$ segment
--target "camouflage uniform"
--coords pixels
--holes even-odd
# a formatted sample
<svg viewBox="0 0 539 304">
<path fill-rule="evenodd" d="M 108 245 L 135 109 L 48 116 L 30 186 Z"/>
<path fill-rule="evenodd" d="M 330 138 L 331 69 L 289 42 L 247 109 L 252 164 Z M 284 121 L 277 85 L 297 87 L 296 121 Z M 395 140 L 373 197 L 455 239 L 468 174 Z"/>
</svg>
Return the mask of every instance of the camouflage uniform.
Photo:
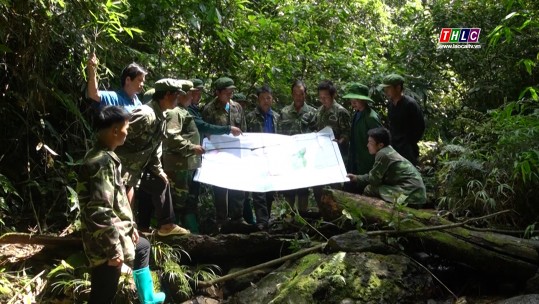
<svg viewBox="0 0 539 304">
<path fill-rule="evenodd" d="M 211 124 L 222 126 L 228 126 L 228 125 L 237 127 L 242 130 L 246 130 L 246 125 L 245 116 L 242 107 L 236 102 L 230 99 L 229 106 L 229 110 L 228 112 L 221 104 L 217 98 L 215 98 L 204 107 L 202 114 L 203 120 Z"/>
<path fill-rule="evenodd" d="M 344 159 L 346 154 L 350 135 L 351 123 L 351 119 L 349 111 L 335 101 L 332 105 L 328 110 L 323 106 L 319 107 L 317 113 L 316 117 L 317 125 L 317 129 L 320 130 L 327 126 L 331 127 L 332 130 L 336 139 L 344 139 L 343 143 L 338 145 L 343 156 Z"/>
<path fill-rule="evenodd" d="M 185 108 L 179 106 L 171 110 L 166 111 L 166 127 L 167 137 L 164 141 L 163 164 L 165 171 L 172 182 L 172 192 L 174 207 L 177 209 L 186 209 L 183 213 L 196 211 L 197 203 L 196 198 L 189 195 L 189 191 L 193 173 L 196 168 L 200 167 L 201 161 L 201 156 L 194 154 L 194 149 L 200 142 L 200 136 L 194 119 Z"/>
<path fill-rule="evenodd" d="M 124 144 L 116 149 L 117 153 L 122 163 L 122 176 L 127 187 L 135 187 L 139 181 L 141 181 L 139 189 L 136 196 L 138 197 L 138 221 L 139 229 L 145 229 L 149 228 L 151 215 L 154 210 L 158 221 L 158 226 L 173 223 L 175 220 L 169 184 L 165 184 L 159 175 L 164 172 L 161 161 L 162 151 L 162 141 L 165 137 L 166 125 L 165 114 L 160 107 L 158 101 L 153 100 L 149 103 L 141 106 L 133 111 L 130 120 L 129 133 Z M 141 180 L 142 173 L 145 173 L 144 178 Z M 152 200 L 152 205 L 146 202 Z"/>
<path fill-rule="evenodd" d="M 264 115 L 258 106 L 255 109 L 246 115 L 247 132 L 260 133 L 264 133 Z M 276 133 L 280 133 L 280 115 L 272 110 L 272 119 L 274 128 Z"/>
<path fill-rule="evenodd" d="M 364 189 L 364 194 L 370 196 L 380 197 L 385 201 L 393 203 L 401 194 L 407 196 L 405 202 L 410 205 L 418 207 L 426 203 L 426 190 L 422 178 L 420 174 L 412 163 L 403 157 L 390 146 L 381 149 L 376 153 L 374 166 L 371 171 L 367 174 L 357 176 L 357 182 L 370 184 Z"/>
<path fill-rule="evenodd" d="M 202 136 L 207 135 L 215 135 L 230 134 L 231 130 L 231 125 L 225 125 L 223 126 L 219 125 L 215 125 L 205 122 L 202 118 L 199 106 L 191 104 L 188 108 L 188 112 L 193 116 L 195 123 L 200 135 L 202 141 Z"/>
<path fill-rule="evenodd" d="M 290 135 L 304 134 L 317 131 L 316 128 L 316 109 L 305 102 L 302 108 L 297 112 L 293 102 L 292 104 L 284 107 L 281 111 L 281 121 L 280 126 L 281 134 Z M 298 209 L 305 212 L 308 205 L 309 188 L 301 188 L 299 189 L 294 189 L 280 192 L 290 204 L 294 205 L 297 195 L 298 201 Z"/>
<path fill-rule="evenodd" d="M 313 107 L 305 103 L 298 113 L 295 108 L 293 103 L 290 105 L 286 106 L 282 109 L 280 114 L 281 118 L 281 123 L 280 125 L 281 133 L 285 135 L 290 135 L 303 134 L 317 131 L 316 128 L 316 109 Z"/>
<path fill-rule="evenodd" d="M 166 130 L 164 113 L 156 100 L 152 100 L 150 103 L 140 106 L 133 111 L 130 119 L 129 132 L 124 145 L 118 147 L 116 151 L 121 160 L 123 166 L 122 175 L 126 185 L 132 187 L 136 186 L 144 170 L 147 169 L 158 176 L 163 170 L 161 161 L 162 147 L 162 140 L 165 136 L 165 130 Z"/>
<path fill-rule="evenodd" d="M 79 197 L 81 205 L 81 226 L 84 249 L 92 267 L 102 264 L 113 258 L 120 258 L 127 264 L 132 266 L 135 255 L 135 250 L 132 238 L 134 227 L 132 210 L 126 196 L 125 189 L 121 179 L 120 160 L 113 151 L 107 151 L 102 147 L 95 147 L 86 154 L 79 178 Z"/>
<path fill-rule="evenodd" d="M 246 196 L 244 191 L 240 191 L 213 186 L 214 199 L 214 203 L 216 210 L 217 221 L 220 223 L 226 222 L 229 218 L 234 221 L 242 221 L 244 201 Z M 228 112 L 216 97 L 212 101 L 205 106 L 202 115 L 205 122 L 216 125 L 225 126 L 229 125 L 238 127 L 243 130 L 246 130 L 246 122 L 242 106 L 232 100 L 229 101 L 229 107 Z"/>
</svg>

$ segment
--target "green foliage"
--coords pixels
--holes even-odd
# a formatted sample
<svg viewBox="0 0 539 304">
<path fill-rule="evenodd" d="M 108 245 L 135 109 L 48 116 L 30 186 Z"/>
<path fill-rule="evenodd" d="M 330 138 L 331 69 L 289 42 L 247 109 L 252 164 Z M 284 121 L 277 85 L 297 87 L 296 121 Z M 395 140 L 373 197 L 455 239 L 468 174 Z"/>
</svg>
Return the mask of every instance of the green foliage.
<svg viewBox="0 0 539 304">
<path fill-rule="evenodd" d="M 168 294 L 174 302 L 182 302 L 188 299 L 194 294 L 197 285 L 200 280 L 206 281 L 214 279 L 218 277 L 217 273 L 222 271 L 217 265 L 198 265 L 190 266 L 180 264 L 182 256 L 190 258 L 187 252 L 177 245 L 171 245 L 156 240 L 152 240 L 152 258 L 153 262 L 162 273 L 162 278 L 161 283 L 168 292 Z M 157 282 L 161 280 L 153 280 Z"/>
<path fill-rule="evenodd" d="M 469 211 L 476 215 L 508 209 L 513 209 L 519 213 L 512 219 L 517 224 L 526 226 L 528 222 L 534 220 L 539 211 L 534 203 L 539 183 L 539 160 L 538 156 L 539 138 L 539 105 L 531 101 L 512 102 L 498 109 L 491 111 L 490 115 L 478 121 L 469 121 L 464 112 L 461 121 L 463 129 L 467 131 L 467 136 L 458 137 L 453 140 L 454 144 L 448 145 L 442 148 L 440 158 L 440 167 L 437 173 L 440 207 L 462 214 Z"/>
<path fill-rule="evenodd" d="M 120 87 L 118 74 L 128 62 L 136 61 L 148 69 L 147 88 L 160 77 L 203 78 L 211 89 L 211 80 L 223 75 L 232 76 L 243 93 L 252 94 L 256 86 L 266 83 L 274 88 L 278 109 L 290 102 L 290 82 L 299 77 L 307 83 L 309 104 L 318 105 L 315 87 L 323 79 L 332 79 L 342 94 L 346 82 L 359 81 L 371 86 L 375 108 L 386 121 L 385 96 L 375 88 L 385 73 L 398 72 L 406 76 L 405 91 L 417 99 L 426 115 L 428 126 L 425 139 L 440 141 L 462 136 L 498 150 L 467 153 L 465 160 L 481 164 L 488 177 L 481 177 L 467 187 L 460 185 L 451 170 L 464 170 L 469 163 L 447 164 L 442 173 L 450 181 L 455 181 L 454 195 L 441 193 L 445 206 L 474 201 L 478 204 L 516 200 L 536 178 L 534 172 L 538 159 L 536 148 L 511 153 L 499 138 L 501 132 L 488 132 L 476 124 L 486 120 L 491 128 L 495 119 L 516 124 L 528 115 L 515 115 L 511 118 L 492 118 L 488 111 L 522 98 L 538 99 L 537 75 L 539 64 L 538 8 L 532 0 L 490 1 L 421 1 L 339 0 L 322 2 L 282 0 L 260 1 L 239 0 L 202 2 L 193 0 L 119 1 L 76 1 L 48 0 L 44 1 L 0 1 L 0 95 L 1 135 L 0 174 L 6 177 L 22 199 L 11 196 L 0 201 L 0 209 L 33 215 L 32 225 L 42 232 L 76 219 L 77 202 L 75 192 L 77 162 L 91 146 L 91 109 L 85 98 L 86 62 L 90 52 L 95 51 L 99 59 L 98 72 L 100 89 L 116 89 Z M 440 30 L 449 27 L 481 27 L 480 49 L 437 49 L 437 40 Z M 493 165 L 489 160 L 497 153 L 512 157 L 511 167 L 492 172 Z M 507 140 L 526 139 L 527 135 L 513 135 L 502 125 Z M 476 148 L 467 144 L 455 143 L 471 150 Z M 500 187 L 500 195 L 487 190 Z M 469 111 L 476 114 L 467 116 L 462 114 Z M 457 197 L 456 188 L 463 189 Z M 473 195 L 484 190 L 485 194 Z"/>
</svg>

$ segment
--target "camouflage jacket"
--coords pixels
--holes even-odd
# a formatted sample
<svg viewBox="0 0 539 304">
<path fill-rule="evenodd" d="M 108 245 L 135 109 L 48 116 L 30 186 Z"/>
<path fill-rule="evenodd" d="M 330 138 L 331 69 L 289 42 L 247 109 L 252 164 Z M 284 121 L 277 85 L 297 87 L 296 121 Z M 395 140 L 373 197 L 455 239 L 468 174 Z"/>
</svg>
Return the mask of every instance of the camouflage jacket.
<svg viewBox="0 0 539 304">
<path fill-rule="evenodd" d="M 390 146 L 381 149 L 376 153 L 374 166 L 368 174 L 358 175 L 358 183 L 368 183 L 370 187 L 376 189 L 377 194 L 384 200 L 390 202 L 395 202 L 395 199 L 402 194 L 408 196 L 405 202 L 412 204 L 420 205 L 426 203 L 426 190 L 422 178 L 420 174 L 412 163 L 403 157 Z"/>
<path fill-rule="evenodd" d="M 281 134 L 290 135 L 303 134 L 317 131 L 316 128 L 316 109 L 313 107 L 305 103 L 298 113 L 295 108 L 294 104 L 292 104 L 284 107 L 280 112 L 281 120 L 280 126 Z"/>
<path fill-rule="evenodd" d="M 262 111 L 258 106 L 255 109 L 246 115 L 247 132 L 260 133 L 264 133 L 264 115 Z M 280 133 L 280 115 L 272 110 L 271 115 L 275 132 L 276 133 Z"/>
<path fill-rule="evenodd" d="M 131 113 L 128 135 L 124 144 L 116 149 L 116 153 L 120 157 L 123 167 L 122 174 L 124 182 L 127 186 L 135 187 L 139 180 L 144 170 L 149 170 L 158 176 L 163 170 L 161 161 L 162 147 L 162 141 L 165 137 L 166 123 L 164 113 L 156 100 L 152 101 L 137 108 Z"/>
<path fill-rule="evenodd" d="M 246 125 L 245 116 L 242 108 L 240 104 L 230 99 L 229 106 L 229 110 L 228 112 L 221 104 L 217 98 L 215 98 L 204 107 L 202 114 L 203 120 L 211 124 L 222 126 L 226 126 L 228 125 L 237 127 L 242 130 L 246 130 Z"/>
<path fill-rule="evenodd" d="M 79 176 L 78 192 L 81 210 L 81 223 L 82 237 L 84 249 L 92 267 L 102 264 L 113 258 L 120 258 L 127 264 L 131 266 L 135 255 L 134 244 L 132 240 L 134 229 L 133 214 L 127 198 L 121 177 L 120 160 L 113 151 L 107 151 L 102 147 L 96 146 L 86 154 Z"/>
<path fill-rule="evenodd" d="M 345 142 L 348 142 L 350 137 L 351 119 L 350 112 L 342 106 L 336 102 L 333 102 L 332 106 L 328 109 L 324 108 L 324 106 L 320 106 L 317 111 L 316 116 L 316 122 L 318 131 L 322 129 L 327 126 L 331 127 L 336 139 L 344 138 Z"/>
<path fill-rule="evenodd" d="M 215 135 L 228 134 L 231 132 L 231 128 L 229 125 L 223 126 L 214 125 L 206 122 L 203 120 L 198 106 L 191 104 L 188 108 L 188 112 L 194 117 L 195 123 L 199 132 L 199 134 L 204 135 L 204 134 L 211 135 Z"/>
<path fill-rule="evenodd" d="M 163 166 L 165 171 L 189 170 L 199 168 L 201 163 L 201 158 L 194 153 L 194 147 L 200 143 L 200 136 L 193 116 L 184 108 L 179 106 L 171 110 L 165 111 L 166 119 L 166 138 L 163 142 Z"/>
</svg>

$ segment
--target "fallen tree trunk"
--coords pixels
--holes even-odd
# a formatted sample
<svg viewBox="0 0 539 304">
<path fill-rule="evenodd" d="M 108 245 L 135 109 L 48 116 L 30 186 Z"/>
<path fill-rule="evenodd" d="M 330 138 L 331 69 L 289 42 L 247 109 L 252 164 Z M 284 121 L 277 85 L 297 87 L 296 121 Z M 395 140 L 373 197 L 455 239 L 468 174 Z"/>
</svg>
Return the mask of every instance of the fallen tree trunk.
<svg viewBox="0 0 539 304">
<path fill-rule="evenodd" d="M 417 232 L 402 234 L 415 244 L 420 245 L 425 252 L 436 254 L 449 260 L 464 263 L 486 274 L 499 276 L 505 279 L 526 280 L 537 274 L 539 263 L 538 242 L 490 232 L 473 231 L 460 227 L 455 227 L 436 231 Z M 323 206 L 321 211 L 325 218 L 334 218 L 342 213 L 343 208 L 352 213 L 360 212 L 364 225 L 378 224 L 386 227 L 389 223 L 398 224 L 398 230 L 414 229 L 436 225 L 449 225 L 453 223 L 430 212 L 404 207 L 398 212 L 394 210 L 393 205 L 380 200 L 335 190 L 328 190 L 322 197 Z"/>
<path fill-rule="evenodd" d="M 255 233 L 253 234 L 224 234 L 216 236 L 200 235 L 192 235 L 180 237 L 160 237 L 156 239 L 169 244 L 179 245 L 195 261 L 215 261 L 216 259 L 239 258 L 251 257 L 278 256 L 289 253 L 288 247 L 294 235 L 272 235 L 265 233 Z M 82 242 L 80 237 L 67 236 L 63 237 L 48 235 L 38 235 L 22 233 L 8 233 L 0 236 L 0 244 L 31 244 L 51 246 L 72 247 L 76 249 L 82 249 Z"/>
</svg>

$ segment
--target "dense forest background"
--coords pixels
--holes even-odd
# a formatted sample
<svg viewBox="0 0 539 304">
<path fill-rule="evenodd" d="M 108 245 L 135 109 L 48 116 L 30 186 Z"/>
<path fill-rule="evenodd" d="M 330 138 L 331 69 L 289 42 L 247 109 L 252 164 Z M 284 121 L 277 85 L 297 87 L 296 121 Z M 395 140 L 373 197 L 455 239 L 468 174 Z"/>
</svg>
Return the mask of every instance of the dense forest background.
<svg viewBox="0 0 539 304">
<path fill-rule="evenodd" d="M 252 95 L 255 87 L 267 83 L 274 89 L 278 108 L 290 102 L 290 84 L 295 79 L 304 79 L 308 86 L 309 103 L 318 105 L 315 87 L 320 80 L 329 79 L 337 84 L 341 93 L 347 82 L 358 81 L 371 86 L 376 110 L 385 116 L 385 101 L 376 87 L 386 73 L 396 72 L 405 75 L 407 92 L 418 100 L 426 116 L 428 127 L 422 151 L 423 169 L 434 206 L 461 216 L 482 215 L 505 209 L 515 211 L 487 225 L 533 230 L 539 215 L 539 67 L 539 7 L 531 0 L 478 1 L 441 0 L 437 1 L 363 0 L 304 1 L 280 0 L 140 1 L 36 0 L 16 1 L 0 0 L 0 218 L 0 232 L 27 229 L 43 232 L 61 231 L 76 217 L 77 165 L 91 144 L 90 103 L 85 97 L 87 57 L 94 50 L 98 56 L 100 89 L 119 89 L 119 74 L 126 64 L 136 61 L 148 69 L 147 88 L 162 77 L 205 79 L 208 93 L 213 79 L 224 75 L 232 77 L 241 92 Z M 479 49 L 438 49 L 438 36 L 442 28 L 480 28 Z"/>
</svg>

